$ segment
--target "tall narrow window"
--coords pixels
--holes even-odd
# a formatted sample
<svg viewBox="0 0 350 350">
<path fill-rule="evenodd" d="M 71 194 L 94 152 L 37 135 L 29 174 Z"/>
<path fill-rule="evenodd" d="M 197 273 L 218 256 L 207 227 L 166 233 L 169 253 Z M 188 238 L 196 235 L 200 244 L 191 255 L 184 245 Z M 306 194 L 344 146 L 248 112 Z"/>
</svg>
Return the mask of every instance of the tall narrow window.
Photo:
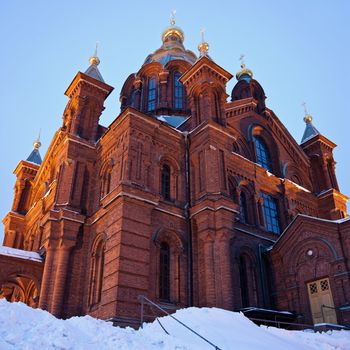
<svg viewBox="0 0 350 350">
<path fill-rule="evenodd" d="M 248 271 L 247 260 L 244 256 L 240 256 L 239 262 L 240 274 L 240 284 L 241 294 L 242 306 L 243 308 L 249 306 L 249 298 L 248 279 Z"/>
<path fill-rule="evenodd" d="M 241 216 L 241 222 L 243 223 L 247 223 L 247 216 L 248 218 L 247 211 L 247 204 L 245 192 L 241 191 L 239 200 Z"/>
<path fill-rule="evenodd" d="M 276 199 L 264 193 L 262 194 L 263 200 L 263 211 L 264 215 L 265 227 L 268 231 L 278 234 L 280 233 L 279 217 L 278 216 L 277 203 Z"/>
<path fill-rule="evenodd" d="M 168 301 L 170 300 L 170 249 L 168 244 L 164 242 L 162 242 L 160 248 L 160 257 L 159 280 L 159 297 L 161 300 Z"/>
<path fill-rule="evenodd" d="M 183 109 L 183 86 L 179 79 L 181 77 L 181 73 L 177 72 L 175 72 L 174 75 L 174 105 L 175 109 Z"/>
<path fill-rule="evenodd" d="M 266 145 L 263 139 L 259 137 L 254 137 L 255 148 L 256 154 L 256 160 L 258 164 L 259 164 L 266 169 L 271 172 L 272 170 L 271 161 L 267 146 Z"/>
<path fill-rule="evenodd" d="M 169 200 L 171 199 L 170 194 L 170 168 L 167 164 L 163 165 L 161 175 L 161 193 L 164 199 Z"/>
<path fill-rule="evenodd" d="M 107 169 L 102 179 L 101 194 L 101 198 L 105 197 L 110 191 L 111 183 L 111 170 L 109 169 Z"/>
<path fill-rule="evenodd" d="M 156 79 L 153 77 L 149 79 L 148 86 L 148 100 L 147 111 L 154 111 L 156 106 Z"/>
<path fill-rule="evenodd" d="M 90 284 L 90 306 L 94 305 L 100 302 L 103 282 L 104 257 L 104 243 L 102 239 L 97 245 L 92 255 L 92 266 Z"/>
<path fill-rule="evenodd" d="M 136 90 L 134 89 L 133 88 L 130 94 L 130 106 L 134 108 L 135 106 L 135 102 Z"/>
</svg>

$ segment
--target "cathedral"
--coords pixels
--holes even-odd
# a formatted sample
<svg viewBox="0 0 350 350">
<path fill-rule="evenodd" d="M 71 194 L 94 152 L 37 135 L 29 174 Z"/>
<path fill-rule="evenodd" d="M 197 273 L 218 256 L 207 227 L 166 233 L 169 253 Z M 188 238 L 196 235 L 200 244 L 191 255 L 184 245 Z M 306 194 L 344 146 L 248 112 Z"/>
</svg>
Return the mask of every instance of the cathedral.
<svg viewBox="0 0 350 350">
<path fill-rule="evenodd" d="M 57 130 L 43 159 L 39 153 L 40 141 L 34 142 L 34 149 L 26 160 L 21 160 L 14 171 L 16 177 L 12 207 L 4 219 L 4 242 L 0 249 L 0 297 L 46 310 L 60 318 L 86 314 L 120 324 L 137 324 L 140 316 L 140 295 L 145 296 L 168 310 L 191 306 L 216 307 L 237 311 L 286 312 L 297 316 L 299 322 L 307 324 L 325 323 L 350 324 L 350 221 L 346 211 L 347 197 L 339 191 L 332 152 L 336 145 L 315 128 L 311 116 L 305 113 L 305 132 L 298 144 L 273 111 L 267 107 L 264 89 L 243 62 L 235 77 L 237 81 L 229 95 L 225 86 L 233 76 L 210 57 L 208 44 L 203 39 L 198 48 L 198 56 L 184 47 L 184 33 L 173 20 L 161 35 L 161 47 L 147 56 L 141 68 L 126 79 L 120 94 L 121 112 L 109 126 L 99 124 L 105 101 L 113 89 L 103 78 L 98 67 L 100 62 L 95 51 L 87 71 L 77 73 L 65 92 L 68 102 L 64 110 L 62 126 Z"/>
</svg>

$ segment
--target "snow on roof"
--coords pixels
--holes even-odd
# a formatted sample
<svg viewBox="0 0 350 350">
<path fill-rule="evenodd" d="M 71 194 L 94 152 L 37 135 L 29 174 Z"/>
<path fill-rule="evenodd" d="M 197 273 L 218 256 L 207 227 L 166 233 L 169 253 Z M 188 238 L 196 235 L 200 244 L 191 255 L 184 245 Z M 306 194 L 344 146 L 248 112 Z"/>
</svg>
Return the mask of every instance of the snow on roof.
<svg viewBox="0 0 350 350">
<path fill-rule="evenodd" d="M 199 350 L 214 349 L 212 346 L 186 329 L 169 316 L 158 318 L 161 325 L 156 321 L 145 324 L 142 329 L 136 330 L 129 328 L 113 327 L 111 323 L 95 319 L 89 316 L 81 317 L 75 317 L 65 320 L 57 319 L 48 312 L 38 309 L 33 309 L 22 303 L 9 303 L 4 299 L 0 299 L 0 349 L 10 350 L 24 349 L 111 349 L 128 350 L 132 349 L 157 350 Z M 236 349 L 241 350 L 269 350 L 273 349 L 284 350 L 329 350 L 333 349 L 342 350 L 349 349 L 350 339 L 350 332 L 341 330 L 331 331 L 320 333 L 297 331 L 291 331 L 270 327 L 256 325 L 241 313 L 233 312 L 216 308 L 192 308 L 178 310 L 173 316 L 203 336 L 222 350 Z"/>
<path fill-rule="evenodd" d="M 26 251 L 18 249 L 8 247 L 4 246 L 0 246 L 0 255 L 2 255 L 9 256 L 26 260 L 31 260 L 39 262 L 43 262 L 41 257 L 38 253 L 30 251 Z"/>
</svg>

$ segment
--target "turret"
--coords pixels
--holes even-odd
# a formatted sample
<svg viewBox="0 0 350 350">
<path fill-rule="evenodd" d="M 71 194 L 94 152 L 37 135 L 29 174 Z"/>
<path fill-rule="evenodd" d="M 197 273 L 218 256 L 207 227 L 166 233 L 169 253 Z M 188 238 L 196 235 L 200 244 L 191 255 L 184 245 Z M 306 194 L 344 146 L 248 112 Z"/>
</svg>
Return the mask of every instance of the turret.
<svg viewBox="0 0 350 350">
<path fill-rule="evenodd" d="M 346 196 L 340 193 L 335 172 L 335 165 L 336 163 L 333 157 L 333 150 L 337 145 L 321 134 L 312 123 L 312 116 L 307 111 L 304 104 L 305 110 L 304 122 L 307 124 L 300 145 L 309 158 L 311 169 L 311 178 L 315 192 L 319 199 L 319 210 L 321 217 L 329 219 L 338 219 L 344 217 L 346 214 L 346 203 L 348 199 Z"/>
<path fill-rule="evenodd" d="M 66 107 L 63 118 L 63 129 L 72 134 L 80 137 L 92 142 L 95 142 L 99 136 L 98 132 L 99 118 L 104 108 L 103 104 L 108 95 L 112 92 L 113 88 L 105 83 L 101 74 L 98 68 L 100 61 L 97 55 L 97 50 L 95 50 L 95 54 L 89 59 L 90 65 L 88 69 L 84 73 L 78 72 L 64 94 L 70 98 L 70 99 Z"/>
<path fill-rule="evenodd" d="M 200 57 L 191 68 L 184 73 L 180 79 L 186 88 L 190 109 L 191 107 L 191 127 L 193 128 L 205 121 L 212 120 L 220 124 L 225 125 L 226 121 L 224 108 L 228 94 L 226 94 L 226 84 L 232 77 L 232 75 L 214 62 L 208 55 L 209 46 L 202 37 L 202 41 L 198 47 L 200 53 Z"/>
</svg>

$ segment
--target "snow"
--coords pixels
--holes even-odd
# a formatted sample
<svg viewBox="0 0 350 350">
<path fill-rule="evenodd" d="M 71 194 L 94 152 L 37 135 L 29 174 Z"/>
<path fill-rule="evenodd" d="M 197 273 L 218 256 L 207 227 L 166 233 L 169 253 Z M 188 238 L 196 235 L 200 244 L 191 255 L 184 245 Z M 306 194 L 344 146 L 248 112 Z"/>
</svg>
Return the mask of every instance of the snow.
<svg viewBox="0 0 350 350">
<path fill-rule="evenodd" d="M 157 321 L 145 324 L 143 329 L 137 330 L 130 328 L 113 327 L 110 323 L 87 316 L 81 317 L 76 317 L 66 320 L 60 320 L 45 311 L 30 308 L 22 303 L 9 303 L 4 299 L 0 299 L 0 349 L 4 350 L 59 349 L 91 349 L 146 350 L 150 349 L 159 350 L 199 350 L 214 349 L 212 346 L 190 332 L 168 316 L 159 318 L 163 326 L 170 334 L 166 334 Z M 309 350 L 313 349 L 324 350 L 343 350 L 350 349 L 350 331 L 330 331 L 323 333 L 315 333 L 311 331 L 288 331 L 271 327 L 257 326 L 242 314 L 215 308 L 192 308 L 179 310 L 173 315 L 223 350 L 237 349 L 242 350 L 269 350 L 273 349 L 294 350 Z"/>
<path fill-rule="evenodd" d="M 0 255 L 10 256 L 27 260 L 31 260 L 35 261 L 42 262 L 42 258 L 41 257 L 38 253 L 30 251 L 26 251 L 18 249 L 8 247 L 4 246 L 0 246 Z"/>
<path fill-rule="evenodd" d="M 284 179 L 291 183 L 299 189 L 306 192 L 311 193 L 311 191 L 296 183 L 288 179 Z"/>
</svg>

